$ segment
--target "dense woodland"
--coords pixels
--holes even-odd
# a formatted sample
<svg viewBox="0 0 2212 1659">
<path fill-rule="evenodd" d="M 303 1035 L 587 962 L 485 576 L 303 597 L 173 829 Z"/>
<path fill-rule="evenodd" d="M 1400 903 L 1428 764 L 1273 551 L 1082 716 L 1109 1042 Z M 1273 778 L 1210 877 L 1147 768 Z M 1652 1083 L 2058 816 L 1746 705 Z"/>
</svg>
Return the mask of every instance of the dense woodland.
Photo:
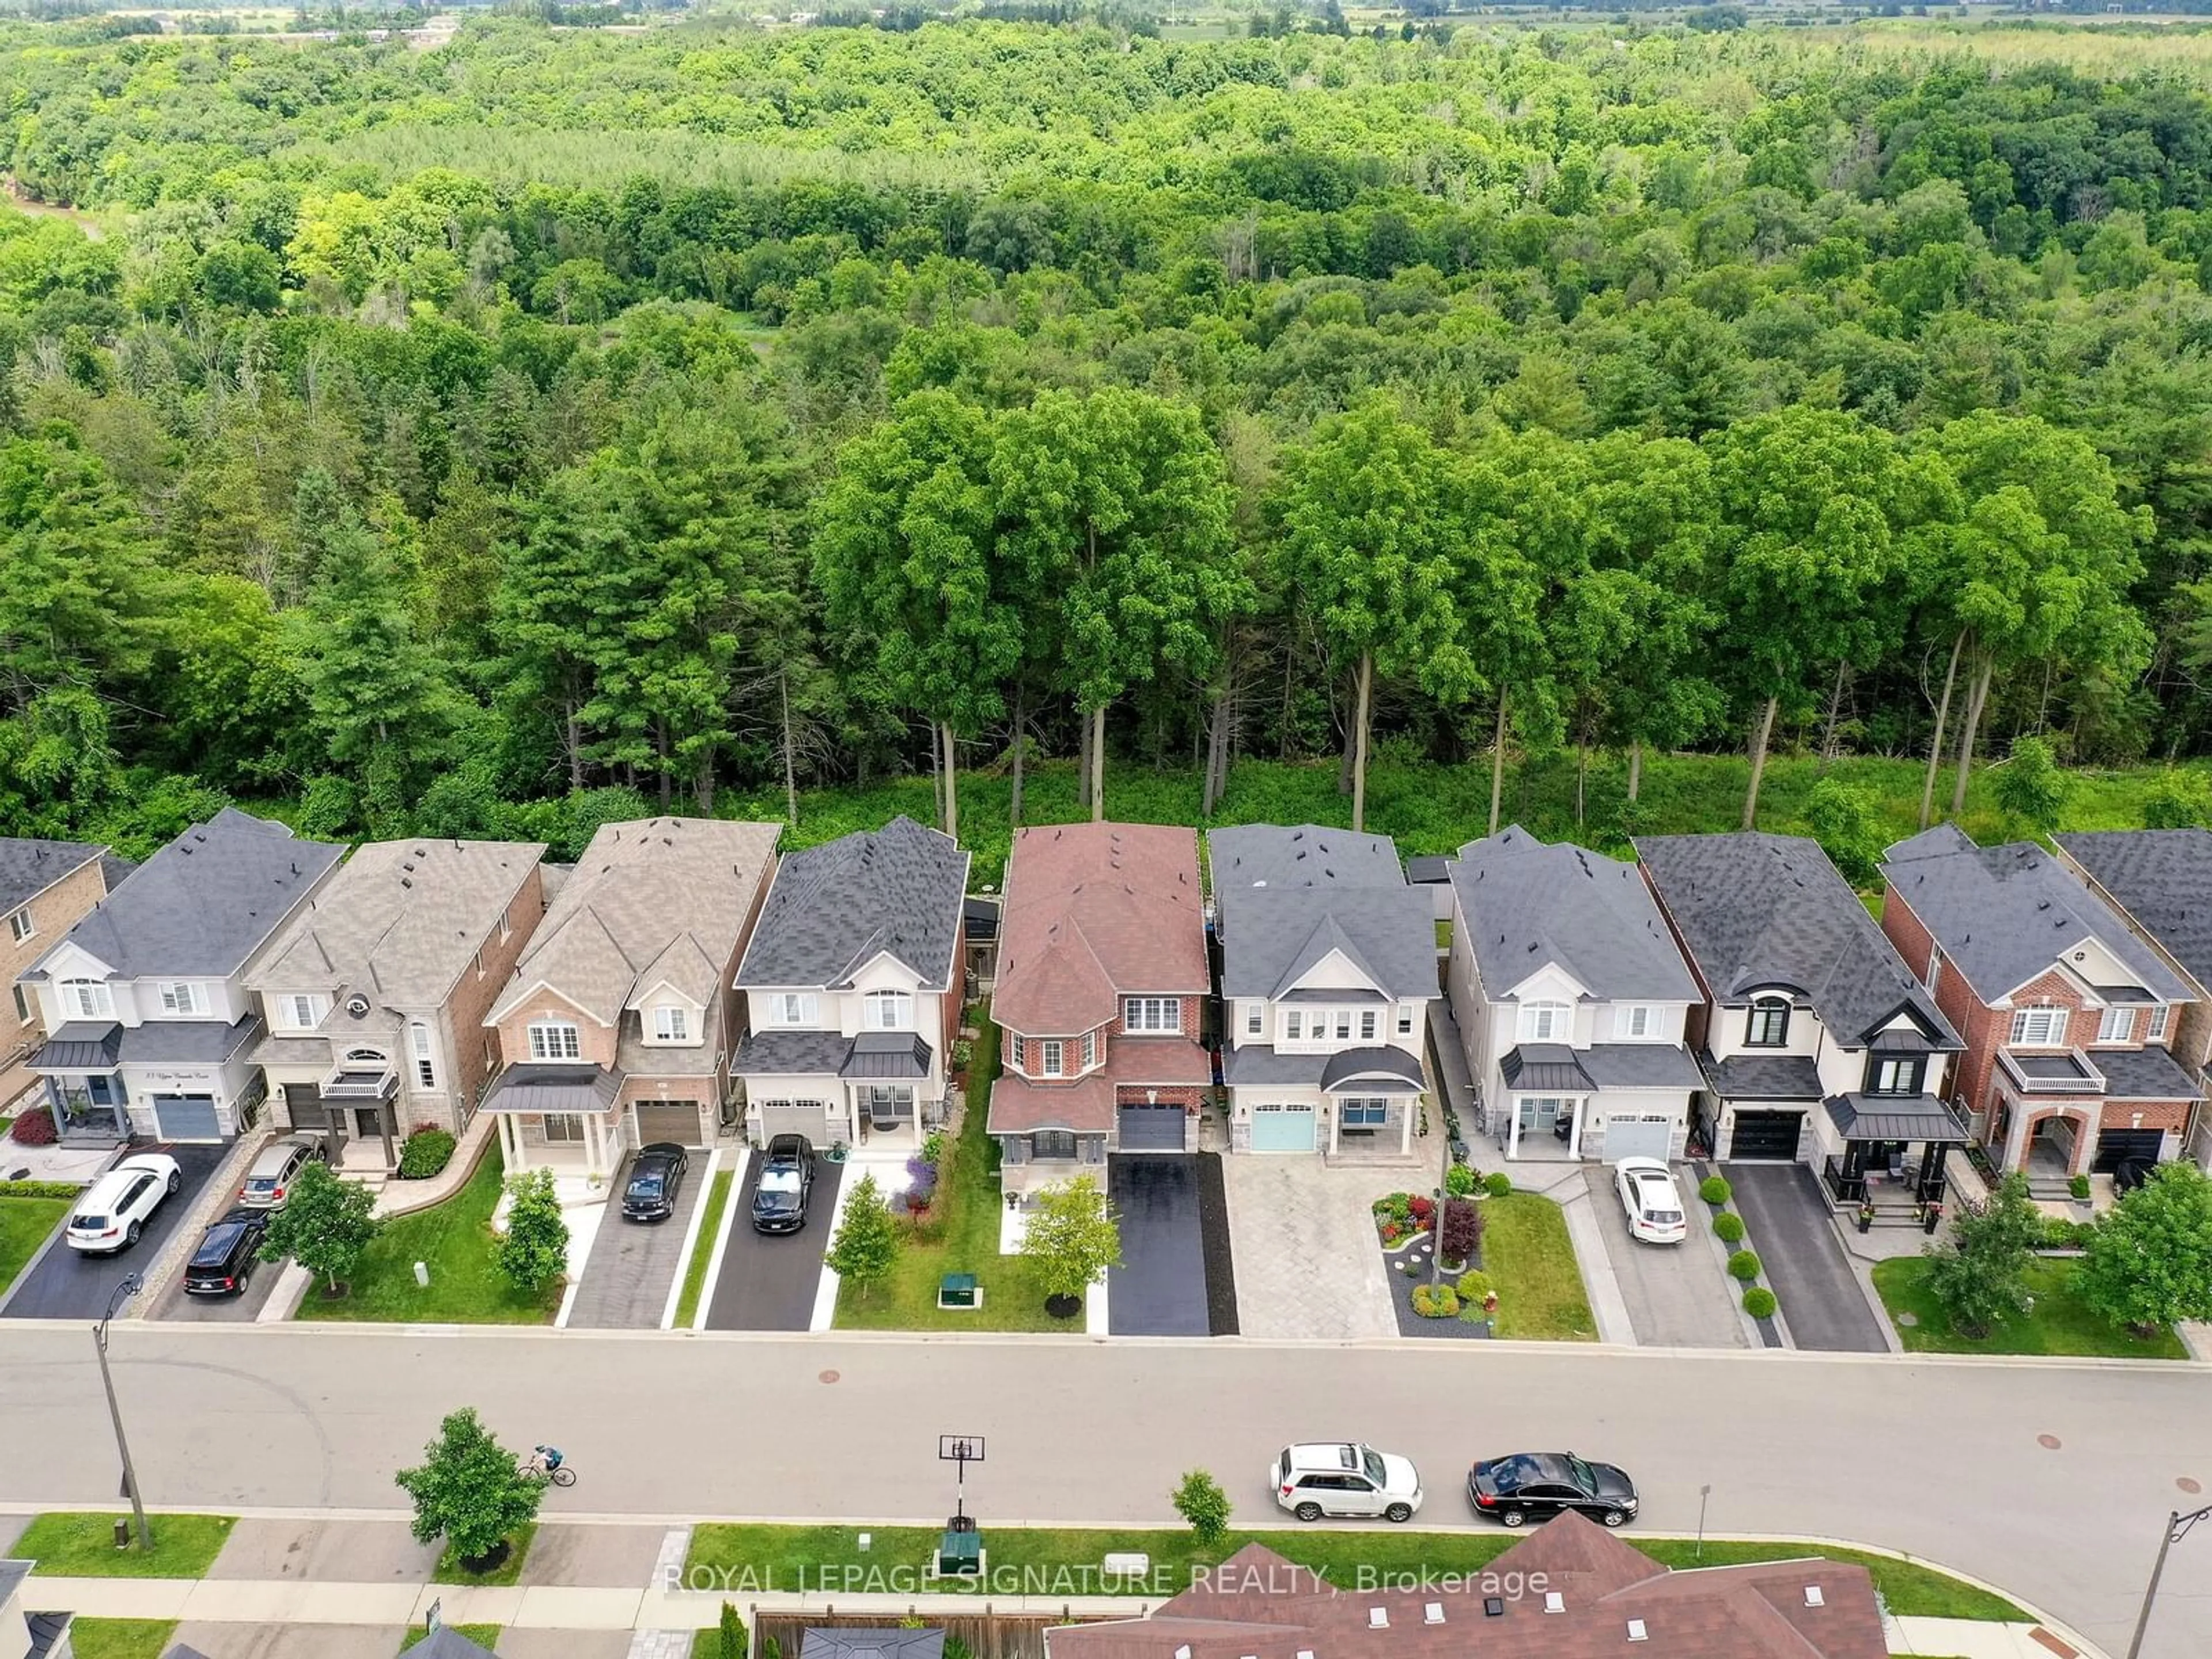
<svg viewBox="0 0 2212 1659">
<path fill-rule="evenodd" d="M 732 795 L 969 766 L 1011 775 L 1013 815 L 1030 757 L 1080 757 L 1085 779 L 1136 765 L 1200 769 L 1208 811 L 1238 760 L 1337 757 L 1354 792 L 1366 764 L 1612 751 L 1705 750 L 1772 750 L 1944 757 L 1931 809 L 2025 733 L 2090 764 L 2195 756 L 2212 747 L 2212 103 L 2184 76 L 1994 61 L 1947 39 L 1646 26 L 1181 41 L 1079 21 L 775 31 L 696 22 L 626 35 L 478 16 L 447 46 L 108 38 L 81 21 L 0 29 L 0 160 L 25 208 L 0 224 L 0 833 L 100 834 L 143 848 L 222 793 L 329 834 L 541 832 L 579 792 L 708 811 Z"/>
</svg>

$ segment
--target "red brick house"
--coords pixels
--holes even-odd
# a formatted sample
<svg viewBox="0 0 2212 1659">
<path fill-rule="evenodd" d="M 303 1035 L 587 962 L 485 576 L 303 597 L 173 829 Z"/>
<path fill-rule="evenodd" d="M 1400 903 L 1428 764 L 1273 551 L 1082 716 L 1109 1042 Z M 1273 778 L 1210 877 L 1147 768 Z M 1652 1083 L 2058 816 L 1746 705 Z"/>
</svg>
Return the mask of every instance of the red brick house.
<svg viewBox="0 0 2212 1659">
<path fill-rule="evenodd" d="M 1002 1189 L 1022 1195 L 1088 1172 L 1101 1178 L 1109 1152 L 1182 1152 L 1196 1147 L 1196 1121 L 1212 1082 L 1212 1060 L 1200 1040 L 1210 983 L 1195 834 L 1190 828 L 1096 823 L 1025 829 L 1017 833 L 1008 864 L 993 1019 L 1001 1030 L 1001 1071 L 993 1085 L 987 1127 L 1003 1149 Z"/>
<path fill-rule="evenodd" d="M 2172 1051 L 2182 1011 L 2197 999 L 2185 980 L 2057 855 L 2033 842 L 1982 848 L 1954 825 L 1942 825 L 1889 848 L 1882 927 L 1968 1045 L 1953 1073 L 1954 1100 L 1969 1114 L 1973 1134 L 2001 1171 L 2025 1171 L 2054 1188 L 2075 1174 L 2109 1171 L 2124 1159 L 2168 1159 L 2178 1153 L 2203 1091 Z"/>
</svg>

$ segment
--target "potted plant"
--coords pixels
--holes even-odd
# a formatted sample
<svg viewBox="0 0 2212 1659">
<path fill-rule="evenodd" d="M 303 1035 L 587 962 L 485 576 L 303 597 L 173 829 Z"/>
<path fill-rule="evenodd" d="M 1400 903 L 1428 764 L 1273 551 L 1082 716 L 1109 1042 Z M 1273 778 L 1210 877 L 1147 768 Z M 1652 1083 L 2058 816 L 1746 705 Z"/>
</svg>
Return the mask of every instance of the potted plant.
<svg viewBox="0 0 2212 1659">
<path fill-rule="evenodd" d="M 1858 1206 L 1856 1214 L 1857 1230 L 1862 1235 L 1869 1232 L 1876 1213 L 1876 1206 L 1870 1198 L 1862 1200 Z"/>
</svg>

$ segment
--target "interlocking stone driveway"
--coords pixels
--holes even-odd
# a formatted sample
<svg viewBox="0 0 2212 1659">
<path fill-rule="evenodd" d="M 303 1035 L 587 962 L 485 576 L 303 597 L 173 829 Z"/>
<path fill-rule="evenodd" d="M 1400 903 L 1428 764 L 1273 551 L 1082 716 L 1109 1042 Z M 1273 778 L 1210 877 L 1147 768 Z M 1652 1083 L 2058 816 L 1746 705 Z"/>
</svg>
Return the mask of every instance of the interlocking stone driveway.
<svg viewBox="0 0 2212 1659">
<path fill-rule="evenodd" d="M 612 1196 L 593 1242 L 568 1322 L 570 1328 L 659 1328 L 671 1290 L 687 1262 L 684 1249 L 690 1217 L 708 1183 L 708 1154 L 695 1150 L 672 1213 L 665 1221 L 648 1224 L 626 1222 L 620 1214 L 619 1196 L 628 1178 L 627 1166 L 609 1190 Z"/>
<path fill-rule="evenodd" d="M 1373 1200 L 1408 1183 L 1405 1169 L 1328 1167 L 1314 1158 L 1301 1155 L 1231 1154 L 1222 1159 L 1236 1270 L 1237 1298 L 1241 1334 L 1266 1339 L 1349 1340 L 1398 1336 L 1396 1321 L 1370 1216 Z"/>
<path fill-rule="evenodd" d="M 1732 1297 L 1733 1282 L 1719 1269 L 1702 1238 L 1694 1235 L 1674 1246 L 1641 1244 L 1632 1237 L 1613 1182 L 1613 1165 L 1592 1164 L 1583 1170 L 1590 1203 L 1638 1343 L 1655 1346 L 1740 1348 L 1750 1346 Z M 1691 1200 L 1690 1224 L 1694 1228 L 1707 1219 L 1704 1206 L 1694 1203 L 1694 1176 L 1679 1165 L 1675 1171 L 1678 1188 Z"/>
</svg>

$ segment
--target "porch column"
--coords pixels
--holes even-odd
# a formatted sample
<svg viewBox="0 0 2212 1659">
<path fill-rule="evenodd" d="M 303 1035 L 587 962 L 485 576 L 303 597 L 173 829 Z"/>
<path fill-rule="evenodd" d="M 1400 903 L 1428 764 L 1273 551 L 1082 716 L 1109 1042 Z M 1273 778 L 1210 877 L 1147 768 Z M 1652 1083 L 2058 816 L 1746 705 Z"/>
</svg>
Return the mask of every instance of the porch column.
<svg viewBox="0 0 2212 1659">
<path fill-rule="evenodd" d="M 1508 1097 L 1509 1125 L 1506 1154 L 1509 1159 L 1516 1159 L 1519 1153 L 1521 1133 L 1520 1101 L 1518 1096 Z"/>
<path fill-rule="evenodd" d="M 2069 1176 L 2087 1173 L 2093 1161 L 2098 1132 L 2101 1122 L 2101 1107 L 2095 1113 L 2085 1115 L 2076 1120 L 2078 1125 L 2073 1154 L 2069 1161 Z"/>
<path fill-rule="evenodd" d="M 1412 1132 L 1415 1118 L 1421 1108 L 1425 1097 L 1416 1095 L 1409 1103 L 1401 1124 L 1401 1156 L 1409 1155 Z M 1433 1127 L 1440 1137 L 1445 1132 L 1442 1115 L 1443 1103 L 1439 1096 L 1437 1104 L 1437 1119 Z"/>
<path fill-rule="evenodd" d="M 396 1103 L 388 1100 L 381 1105 L 379 1115 L 384 1155 L 387 1168 L 397 1170 L 398 1160 L 394 1144 L 394 1119 L 396 1113 Z"/>
<path fill-rule="evenodd" d="M 502 1113 L 495 1115 L 505 1170 L 511 1173 L 521 1170 L 520 1143 L 517 1121 L 513 1114 Z"/>
<path fill-rule="evenodd" d="M 1587 1116 L 1594 1100 L 1593 1097 L 1577 1097 L 1575 1103 L 1568 1148 L 1571 1159 L 1578 1159 L 1582 1157 L 1581 1142 Z"/>
<path fill-rule="evenodd" d="M 1931 1142 L 1928 1146 L 1923 1164 L 1921 1194 L 1923 1200 L 1942 1197 L 1947 1194 L 1948 1183 L 1945 1166 L 1948 1147 L 1945 1143 Z"/>
<path fill-rule="evenodd" d="M 2022 1165 L 2026 1144 L 2033 1133 L 2033 1119 L 2024 1104 L 2012 1113 L 2000 1163 L 2000 1172 L 2017 1171 Z"/>
<path fill-rule="evenodd" d="M 587 1113 L 581 1115 L 585 1137 L 586 1171 L 586 1176 L 602 1174 L 605 1170 L 604 1141 L 597 1114 Z"/>
</svg>

